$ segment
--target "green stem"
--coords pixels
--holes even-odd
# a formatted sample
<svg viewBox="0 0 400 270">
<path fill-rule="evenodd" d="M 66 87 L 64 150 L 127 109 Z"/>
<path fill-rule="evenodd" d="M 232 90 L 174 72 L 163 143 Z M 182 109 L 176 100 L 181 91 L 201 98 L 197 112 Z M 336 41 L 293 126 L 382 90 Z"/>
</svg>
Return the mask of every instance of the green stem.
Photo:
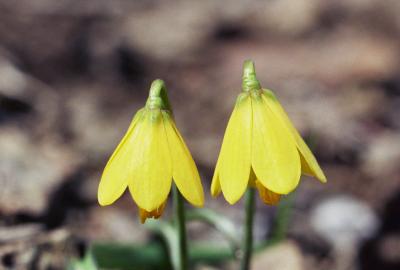
<svg viewBox="0 0 400 270">
<path fill-rule="evenodd" d="M 174 184 L 173 190 L 174 194 L 174 203 L 175 225 L 177 229 L 178 237 L 178 247 L 179 251 L 175 254 L 180 257 L 177 259 L 178 263 L 175 270 L 186 270 L 188 266 L 188 255 L 187 257 L 188 252 L 186 235 L 185 212 L 184 207 L 184 203 L 183 198 L 178 189 Z"/>
<path fill-rule="evenodd" d="M 244 240 L 242 245 L 242 249 L 243 255 L 241 263 L 241 270 L 250 270 L 251 259 L 253 248 L 253 228 L 255 209 L 255 188 L 248 188 L 246 192 L 245 199 L 245 229 Z"/>
</svg>

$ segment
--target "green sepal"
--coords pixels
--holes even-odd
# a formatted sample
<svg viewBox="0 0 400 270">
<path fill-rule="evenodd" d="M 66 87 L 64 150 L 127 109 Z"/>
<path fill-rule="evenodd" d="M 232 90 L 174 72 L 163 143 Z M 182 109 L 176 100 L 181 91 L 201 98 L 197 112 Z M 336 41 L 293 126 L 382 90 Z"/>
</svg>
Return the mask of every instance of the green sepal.
<svg viewBox="0 0 400 270">
<path fill-rule="evenodd" d="M 248 92 L 252 90 L 257 90 L 261 89 L 261 86 L 259 82 L 256 77 L 254 62 L 250 60 L 246 60 L 243 65 L 242 87 L 243 92 Z"/>
<path fill-rule="evenodd" d="M 149 96 L 146 103 L 146 108 L 151 109 L 156 109 L 167 110 L 171 112 L 172 114 L 172 109 L 168 98 L 167 91 L 164 81 L 160 79 L 157 79 L 152 82 L 149 93 Z"/>
</svg>

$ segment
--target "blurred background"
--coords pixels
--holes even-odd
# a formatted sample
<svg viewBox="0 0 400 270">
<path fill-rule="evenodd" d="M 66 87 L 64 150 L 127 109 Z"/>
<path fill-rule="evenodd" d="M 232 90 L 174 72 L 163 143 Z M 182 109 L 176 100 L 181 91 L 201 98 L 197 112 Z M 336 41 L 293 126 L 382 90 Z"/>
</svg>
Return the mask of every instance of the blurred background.
<svg viewBox="0 0 400 270">
<path fill-rule="evenodd" d="M 225 214 L 235 225 L 239 234 L 243 216 L 242 202 L 230 207 L 222 198 L 210 200 L 209 186 L 224 131 L 236 97 L 240 91 L 242 62 L 249 58 L 255 61 L 258 78 L 263 86 L 274 90 L 295 124 L 314 151 L 328 178 L 325 186 L 305 176 L 295 194 L 284 200 L 278 214 L 276 208 L 258 204 L 255 233 L 257 243 L 263 242 L 278 230 L 283 241 L 256 253 L 253 263 L 253 269 L 324 269 L 400 269 L 400 4 L 397 0 L 352 0 L 320 1 L 316 0 L 216 1 L 42 0 L 1 1 L 0 6 L 0 269 L 64 269 L 71 259 L 83 255 L 92 242 L 109 242 L 142 245 L 156 241 L 153 235 L 138 222 L 136 207 L 127 193 L 112 206 L 100 208 L 97 203 L 97 186 L 105 163 L 127 128 L 134 113 L 144 105 L 152 79 L 159 78 L 166 80 L 177 123 L 199 167 L 207 197 L 206 207 Z M 190 239 L 196 242 L 210 241 L 210 245 L 226 245 L 220 234 L 208 226 L 195 222 L 189 224 Z M 235 260 L 228 260 L 215 266 L 198 265 L 196 269 L 238 269 Z M 284 217 L 277 230 L 276 215 Z M 163 218 L 169 218 L 171 202 Z"/>
</svg>

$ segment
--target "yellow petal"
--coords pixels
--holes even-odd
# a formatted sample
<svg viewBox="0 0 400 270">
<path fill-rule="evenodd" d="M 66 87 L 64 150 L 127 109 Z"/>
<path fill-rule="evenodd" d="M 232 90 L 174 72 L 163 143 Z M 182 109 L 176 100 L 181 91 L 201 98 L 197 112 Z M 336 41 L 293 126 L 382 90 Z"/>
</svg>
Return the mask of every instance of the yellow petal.
<svg viewBox="0 0 400 270">
<path fill-rule="evenodd" d="M 133 153 L 131 163 L 132 172 L 133 176 L 129 183 L 129 189 L 133 198 L 139 207 L 149 212 L 156 209 L 166 200 L 171 188 L 172 176 L 172 171 L 171 156 L 169 150 L 167 138 L 161 112 L 159 109 L 147 109 L 144 116 L 144 120 L 140 122 L 140 130 L 135 141 L 132 145 Z"/>
<path fill-rule="evenodd" d="M 282 121 L 276 117 L 261 97 L 261 94 L 252 94 L 253 119 L 252 156 L 252 165 L 257 179 L 268 189 L 279 194 L 286 194 L 294 190 L 298 184 L 300 178 L 301 170 L 300 158 L 293 137 Z"/>
<path fill-rule="evenodd" d="M 256 184 L 256 188 L 257 188 L 259 192 L 259 196 L 264 203 L 270 205 L 276 205 L 279 203 L 281 195 L 280 195 L 269 190 L 264 187 L 260 181 L 256 180 L 255 182 Z"/>
<path fill-rule="evenodd" d="M 147 218 L 153 218 L 158 219 L 162 214 L 164 210 L 166 204 L 166 200 L 164 203 L 154 210 L 149 212 L 139 207 L 139 215 L 141 223 L 144 224 Z"/>
<path fill-rule="evenodd" d="M 212 180 L 211 187 L 211 194 L 213 197 L 217 197 L 221 192 L 221 187 L 219 177 L 219 169 L 220 165 L 219 165 L 221 157 L 221 155 L 220 155 L 217 161 L 217 162 L 214 173 Z"/>
<path fill-rule="evenodd" d="M 251 127 L 252 125 L 251 100 L 248 94 L 241 94 L 238 98 L 233 112 L 227 126 L 222 145 L 220 155 L 220 163 L 219 178 L 222 191 L 226 200 L 231 204 L 233 204 L 241 198 L 247 187 L 250 174 L 251 160 Z"/>
<path fill-rule="evenodd" d="M 98 200 L 100 205 L 107 205 L 111 204 L 120 197 L 127 187 L 131 175 L 130 168 L 132 153 L 132 143 L 137 136 L 138 132 L 136 128 L 138 121 L 141 120 L 143 110 L 139 110 L 136 114 L 131 123 L 126 133 L 107 163 L 103 172 L 98 189 Z"/>
<path fill-rule="evenodd" d="M 322 182 L 326 182 L 326 178 L 317 161 L 313 154 L 300 135 L 296 129 L 293 125 L 288 116 L 273 93 L 272 91 L 264 89 L 263 94 L 263 99 L 268 105 L 275 114 L 275 115 L 281 119 L 289 129 L 294 137 L 298 149 L 301 155 L 302 172 L 305 174 L 316 177 L 318 179 Z"/>
<path fill-rule="evenodd" d="M 204 194 L 198 171 L 194 161 L 184 141 L 175 125 L 174 121 L 169 113 L 164 111 L 163 114 L 163 119 L 169 145 L 172 161 L 172 172 L 174 181 L 180 192 L 191 204 L 200 207 L 204 205 Z"/>
</svg>

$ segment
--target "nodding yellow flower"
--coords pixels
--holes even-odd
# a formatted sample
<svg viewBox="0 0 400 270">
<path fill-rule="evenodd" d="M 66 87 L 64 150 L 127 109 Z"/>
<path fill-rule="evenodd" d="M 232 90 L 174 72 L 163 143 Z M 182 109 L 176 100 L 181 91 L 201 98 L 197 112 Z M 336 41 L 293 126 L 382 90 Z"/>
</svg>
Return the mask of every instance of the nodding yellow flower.
<svg viewBox="0 0 400 270">
<path fill-rule="evenodd" d="M 165 88 L 164 82 L 156 79 L 152 84 L 146 106 L 138 111 L 134 117 L 126 133 L 110 158 L 103 172 L 98 189 L 98 203 L 103 206 L 111 204 L 119 198 L 128 187 L 133 199 L 139 207 L 140 220 L 143 224 L 147 218 L 158 218 L 162 215 L 172 183 L 172 179 L 182 195 L 194 206 L 201 207 L 204 203 L 204 194 L 197 168 L 187 147 L 175 124 Z"/>
<path fill-rule="evenodd" d="M 237 202 L 242 196 L 248 186 L 257 188 L 262 201 L 267 204 L 274 205 L 278 203 L 282 194 L 288 194 L 296 188 L 299 182 L 301 173 L 315 177 L 322 182 L 326 182 L 326 178 L 312 153 L 295 128 L 284 110 L 271 90 L 262 89 L 255 75 L 254 66 L 251 61 L 246 61 L 244 65 L 243 84 L 243 92 L 238 96 L 234 109 L 227 126 L 211 185 L 211 195 L 218 196 L 222 192 L 226 200 L 231 204 Z"/>
</svg>

